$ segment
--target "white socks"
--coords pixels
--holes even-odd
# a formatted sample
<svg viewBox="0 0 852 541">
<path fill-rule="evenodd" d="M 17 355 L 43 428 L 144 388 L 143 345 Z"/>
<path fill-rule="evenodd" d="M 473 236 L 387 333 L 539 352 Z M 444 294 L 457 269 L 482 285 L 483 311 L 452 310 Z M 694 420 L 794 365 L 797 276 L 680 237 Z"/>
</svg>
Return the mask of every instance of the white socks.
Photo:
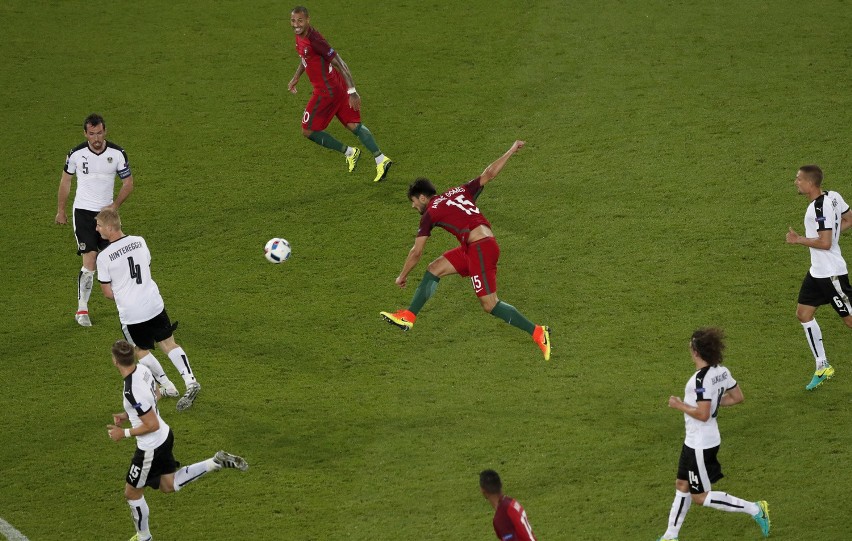
<svg viewBox="0 0 852 541">
<path fill-rule="evenodd" d="M 676 491 L 676 493 L 669 516 L 668 527 L 662 538 L 673 539 L 677 538 L 681 527 L 692 502 L 691 495 L 687 492 Z"/>
<path fill-rule="evenodd" d="M 823 344 L 821 330 L 815 318 L 814 319 L 810 321 L 802 324 L 808 344 L 815 359 L 816 367 L 817 371 L 824 368 L 828 365 Z"/>
<path fill-rule="evenodd" d="M 182 347 L 178 346 L 169 352 L 168 355 L 173 364 L 180 374 L 187 385 L 196 381 L 196 379 L 189 364 L 188 359 Z"/>
<path fill-rule="evenodd" d="M 170 382 L 169 378 L 166 375 L 162 366 L 153 354 L 149 352 L 145 357 L 141 358 L 138 362 L 147 368 L 151 371 L 156 381 L 162 386 L 167 386 Z"/>
<path fill-rule="evenodd" d="M 211 458 L 204 461 L 181 468 L 175 472 L 174 481 L 174 490 L 178 491 L 187 484 L 199 478 L 208 472 L 221 469 Z"/>
<path fill-rule="evenodd" d="M 92 290 L 95 271 L 86 269 L 85 267 L 82 267 L 78 277 L 78 311 L 87 311 L 87 306 Z"/>
<path fill-rule="evenodd" d="M 144 497 L 144 496 L 137 500 L 127 500 L 131 510 L 131 515 L 133 519 L 135 528 L 139 535 L 138 537 L 140 541 L 146 541 L 151 539 L 151 535 L 149 529 L 149 509 Z"/>
<path fill-rule="evenodd" d="M 168 356 L 180 374 L 187 385 L 196 381 L 196 379 L 189 364 L 188 359 L 184 351 L 181 347 L 177 347 L 169 352 Z M 173 386 L 166 374 L 162 366 L 153 354 L 149 353 L 139 360 L 139 364 L 146 366 L 152 373 L 157 382 L 162 386 L 166 387 Z"/>
<path fill-rule="evenodd" d="M 709 491 L 703 505 L 709 507 L 725 511 L 747 513 L 751 516 L 756 515 L 760 510 L 759 506 L 753 502 L 749 502 L 723 492 L 715 491 Z"/>
<path fill-rule="evenodd" d="M 353 147 L 347 147 L 347 151 L 346 149 L 345 154 L 346 157 L 350 157 L 354 154 L 355 150 Z"/>
<path fill-rule="evenodd" d="M 385 156 L 383 153 L 380 153 L 379 155 L 375 157 L 376 164 L 378 165 L 382 163 L 383 160 L 384 162 Z"/>
<path fill-rule="evenodd" d="M 749 502 L 720 491 L 710 491 L 706 495 L 703 506 L 730 512 L 737 512 L 746 513 L 753 516 L 760 512 L 759 506 L 753 502 Z M 662 539 L 676 539 L 683 522 L 692 502 L 691 494 L 677 490 L 669 516 L 668 527 Z"/>
</svg>

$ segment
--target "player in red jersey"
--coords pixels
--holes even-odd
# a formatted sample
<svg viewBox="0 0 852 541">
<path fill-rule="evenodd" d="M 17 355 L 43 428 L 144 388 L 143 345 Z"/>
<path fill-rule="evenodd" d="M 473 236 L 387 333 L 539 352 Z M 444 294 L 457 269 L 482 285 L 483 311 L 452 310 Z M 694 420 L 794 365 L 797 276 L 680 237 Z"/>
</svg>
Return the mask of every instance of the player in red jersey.
<svg viewBox="0 0 852 541">
<path fill-rule="evenodd" d="M 470 277 L 475 292 L 485 311 L 530 334 L 543 352 L 545 360 L 549 360 L 551 351 L 549 327 L 533 324 L 511 305 L 498 299 L 496 276 L 500 250 L 488 221 L 477 207 L 475 201 L 485 185 L 498 175 L 510 157 L 525 145 L 525 141 L 515 141 L 509 150 L 484 170 L 480 176 L 439 196 L 435 188 L 427 178 L 419 178 L 409 186 L 408 195 L 413 207 L 422 215 L 414 245 L 411 249 L 396 282 L 399 287 L 404 288 L 407 282 L 407 276 L 420 260 L 424 247 L 433 227 L 440 226 L 456 236 L 460 243 L 459 247 L 448 251 L 429 264 L 408 309 L 393 313 L 385 312 L 380 313 L 387 321 L 406 331 L 413 326 L 418 312 L 434 293 L 441 277 L 453 274 Z"/>
<path fill-rule="evenodd" d="M 297 93 L 296 86 L 302 74 L 306 71 L 313 88 L 313 92 L 302 116 L 302 132 L 304 136 L 325 147 L 345 154 L 349 172 L 354 171 L 361 153 L 360 149 L 346 146 L 324 130 L 335 116 L 372 152 L 376 162 L 377 174 L 373 181 L 378 182 L 385 178 L 393 162 L 381 152 L 370 130 L 361 123 L 360 111 L 361 99 L 355 87 L 351 73 L 346 63 L 317 30 L 311 26 L 308 9 L 299 5 L 291 11 L 291 25 L 295 34 L 295 45 L 301 61 L 294 75 L 288 84 L 290 93 Z"/>
<path fill-rule="evenodd" d="M 536 541 L 525 511 L 519 502 L 512 498 L 503 494 L 501 480 L 497 472 L 491 469 L 480 472 L 480 488 L 483 495 L 495 509 L 495 514 L 493 520 L 493 526 L 497 537 L 503 541 Z"/>
</svg>

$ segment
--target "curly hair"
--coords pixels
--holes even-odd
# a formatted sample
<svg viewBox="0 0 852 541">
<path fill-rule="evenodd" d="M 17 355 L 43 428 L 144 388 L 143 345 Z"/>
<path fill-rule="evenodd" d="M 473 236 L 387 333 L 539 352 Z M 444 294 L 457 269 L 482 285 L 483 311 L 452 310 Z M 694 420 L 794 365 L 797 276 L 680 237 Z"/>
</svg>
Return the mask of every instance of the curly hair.
<svg viewBox="0 0 852 541">
<path fill-rule="evenodd" d="M 691 339 L 691 347 L 701 358 L 711 366 L 715 366 L 723 362 L 723 352 L 725 348 L 724 341 L 725 337 L 723 329 L 713 327 L 699 328 L 693 332 Z"/>
</svg>

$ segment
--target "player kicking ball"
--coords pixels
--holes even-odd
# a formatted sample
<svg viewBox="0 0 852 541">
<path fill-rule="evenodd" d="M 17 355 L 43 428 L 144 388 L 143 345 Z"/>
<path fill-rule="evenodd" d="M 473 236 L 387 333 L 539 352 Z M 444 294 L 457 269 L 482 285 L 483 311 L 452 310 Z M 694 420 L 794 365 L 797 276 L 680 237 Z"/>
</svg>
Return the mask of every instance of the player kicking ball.
<svg viewBox="0 0 852 541">
<path fill-rule="evenodd" d="M 144 488 L 148 486 L 166 493 L 176 492 L 208 473 L 228 468 L 246 471 L 249 466 L 243 458 L 221 451 L 206 460 L 182 467 L 172 454 L 174 439 L 170 426 L 160 417 L 157 406 L 158 394 L 152 373 L 144 366 L 135 362 L 133 345 L 124 340 L 117 340 L 112 347 L 112 362 L 124 378 L 123 395 L 124 412 L 112 415 L 114 424 L 107 425 L 109 437 L 115 442 L 132 437 L 136 437 L 136 449 L 126 477 L 125 496 L 130 507 L 136 533 L 129 541 L 152 541 L 149 525 L 149 508 L 144 496 Z M 129 420 L 132 428 L 124 428 L 120 426 Z"/>
<path fill-rule="evenodd" d="M 450 189 L 439 196 L 433 184 L 427 178 L 418 178 L 409 186 L 408 195 L 412 207 L 420 213 L 421 219 L 414 243 L 395 282 L 401 288 L 406 287 L 408 275 L 418 263 L 433 228 L 438 225 L 456 236 L 461 246 L 447 252 L 429 264 L 408 309 L 393 312 L 379 312 L 384 319 L 405 331 L 411 329 L 421 308 L 434 293 L 441 278 L 453 274 L 469 278 L 483 309 L 488 313 L 530 334 L 543 353 L 545 360 L 549 360 L 551 352 L 550 331 L 548 327 L 534 324 L 526 318 L 513 306 L 497 298 L 497 266 L 500 250 L 489 223 L 475 203 L 485 185 L 496 177 L 510 158 L 525 145 L 525 141 L 515 141 L 509 150 L 484 170 L 481 175 L 463 185 Z"/>
</svg>

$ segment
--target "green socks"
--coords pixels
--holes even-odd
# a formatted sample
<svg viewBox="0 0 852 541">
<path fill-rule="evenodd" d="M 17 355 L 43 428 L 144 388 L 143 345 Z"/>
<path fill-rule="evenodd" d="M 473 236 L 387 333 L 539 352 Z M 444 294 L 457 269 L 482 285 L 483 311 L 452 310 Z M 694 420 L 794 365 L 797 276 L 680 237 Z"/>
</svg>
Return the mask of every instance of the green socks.
<svg viewBox="0 0 852 541">
<path fill-rule="evenodd" d="M 359 124 L 357 128 L 353 132 L 367 149 L 371 151 L 374 157 L 379 155 L 381 152 L 372 134 L 368 128 L 362 124 Z"/>
<path fill-rule="evenodd" d="M 491 312 L 491 315 L 495 316 L 516 327 L 523 330 L 532 335 L 535 329 L 535 325 L 524 317 L 515 307 L 502 301 L 499 300 Z"/>
<path fill-rule="evenodd" d="M 409 309 L 415 316 L 434 293 L 440 279 L 430 272 L 426 271 L 421 281 L 416 290 L 410 305 Z"/>
<path fill-rule="evenodd" d="M 342 143 L 324 131 L 315 131 L 307 138 L 322 146 L 343 153 L 347 151 L 347 146 Z"/>
</svg>

